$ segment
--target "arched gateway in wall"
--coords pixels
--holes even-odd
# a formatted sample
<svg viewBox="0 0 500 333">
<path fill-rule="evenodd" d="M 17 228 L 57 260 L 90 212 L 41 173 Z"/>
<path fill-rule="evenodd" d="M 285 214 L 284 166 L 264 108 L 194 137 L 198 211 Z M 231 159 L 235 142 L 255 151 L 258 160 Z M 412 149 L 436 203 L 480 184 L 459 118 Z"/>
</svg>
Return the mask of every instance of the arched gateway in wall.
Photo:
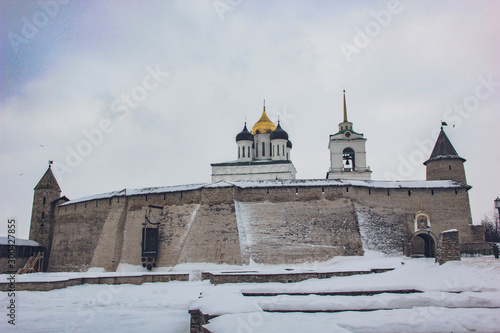
<svg viewBox="0 0 500 333">
<path fill-rule="evenodd" d="M 411 235 L 409 241 L 411 245 L 411 251 L 410 255 L 413 257 L 435 257 L 436 249 L 437 239 L 435 235 L 429 231 L 422 230 L 418 231 Z"/>
</svg>

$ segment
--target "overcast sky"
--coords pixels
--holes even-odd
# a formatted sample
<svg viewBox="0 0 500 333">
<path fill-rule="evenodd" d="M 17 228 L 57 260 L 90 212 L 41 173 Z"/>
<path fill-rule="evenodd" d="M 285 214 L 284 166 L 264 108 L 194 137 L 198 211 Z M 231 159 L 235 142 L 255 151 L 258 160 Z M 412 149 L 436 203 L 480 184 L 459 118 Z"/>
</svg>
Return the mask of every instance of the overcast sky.
<svg viewBox="0 0 500 333">
<path fill-rule="evenodd" d="M 372 179 L 425 179 L 425 168 L 422 164 L 429 156 L 442 120 L 449 123 L 445 130 L 460 156 L 464 157 L 468 183 L 474 187 L 470 192 L 474 224 L 493 209 L 493 200 L 500 195 L 499 113 L 500 99 L 500 1 L 416 1 L 391 4 L 387 1 L 255 1 L 241 0 L 155 1 L 39 1 L 1 0 L 0 187 L 0 236 L 7 233 L 7 218 L 18 218 L 17 237 L 27 238 L 34 187 L 46 170 L 48 160 L 54 160 L 53 168 L 64 195 L 71 199 L 119 189 L 210 182 L 211 163 L 234 160 L 237 156 L 235 136 L 242 128 L 246 118 L 250 128 L 260 118 L 264 98 L 269 116 L 275 122 L 279 116 L 293 143 L 292 158 L 299 178 L 325 178 L 329 165 L 328 139 L 342 120 L 342 88 L 346 89 L 349 121 L 367 138 L 367 161 L 373 171 Z"/>
</svg>

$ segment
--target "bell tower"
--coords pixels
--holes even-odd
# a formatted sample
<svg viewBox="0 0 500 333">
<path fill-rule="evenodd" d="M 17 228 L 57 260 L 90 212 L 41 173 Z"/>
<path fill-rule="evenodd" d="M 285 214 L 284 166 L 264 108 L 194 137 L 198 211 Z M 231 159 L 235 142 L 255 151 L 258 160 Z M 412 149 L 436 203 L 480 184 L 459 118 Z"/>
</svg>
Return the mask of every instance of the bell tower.
<svg viewBox="0 0 500 333">
<path fill-rule="evenodd" d="M 345 90 L 343 90 L 343 122 L 339 123 L 339 130 L 336 134 L 330 135 L 329 141 L 330 159 L 330 168 L 327 174 L 327 179 L 347 179 L 370 180 L 372 172 L 366 164 L 366 152 L 365 145 L 367 139 L 363 137 L 363 133 L 358 133 L 353 130 L 353 123 L 348 121 L 346 103 Z"/>
</svg>

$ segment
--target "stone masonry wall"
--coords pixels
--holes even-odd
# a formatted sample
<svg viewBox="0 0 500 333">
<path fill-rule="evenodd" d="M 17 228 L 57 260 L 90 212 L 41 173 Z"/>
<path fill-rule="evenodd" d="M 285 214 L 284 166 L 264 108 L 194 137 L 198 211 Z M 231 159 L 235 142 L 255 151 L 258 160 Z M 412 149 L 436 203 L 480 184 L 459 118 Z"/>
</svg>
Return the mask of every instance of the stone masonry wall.
<svg viewBox="0 0 500 333">
<path fill-rule="evenodd" d="M 327 260 L 338 255 L 363 255 L 363 243 L 371 249 L 401 254 L 402 242 L 408 242 L 415 231 L 413 219 L 421 207 L 431 216 L 431 234 L 438 235 L 443 231 L 453 228 L 459 230 L 459 243 L 481 242 L 481 236 L 477 230 L 472 228 L 468 194 L 465 188 L 431 189 L 389 189 L 352 186 L 300 186 L 296 187 L 241 188 L 233 187 L 210 187 L 196 190 L 117 197 L 65 205 L 56 209 L 56 220 L 50 270 L 85 270 L 89 267 L 103 267 L 107 270 L 115 271 L 119 264 L 141 265 L 141 231 L 150 204 L 163 208 L 152 209 L 150 218 L 159 223 L 159 249 L 158 266 L 171 266 L 185 262 L 208 262 L 237 264 L 248 263 L 250 259 L 269 264 Z M 367 223 L 361 225 L 362 235 L 359 222 L 362 216 Z"/>
<path fill-rule="evenodd" d="M 435 261 L 441 265 L 448 261 L 460 261 L 461 259 L 459 240 L 459 233 L 456 229 L 452 229 L 447 231 L 442 232 L 439 236 L 436 257 Z"/>
</svg>

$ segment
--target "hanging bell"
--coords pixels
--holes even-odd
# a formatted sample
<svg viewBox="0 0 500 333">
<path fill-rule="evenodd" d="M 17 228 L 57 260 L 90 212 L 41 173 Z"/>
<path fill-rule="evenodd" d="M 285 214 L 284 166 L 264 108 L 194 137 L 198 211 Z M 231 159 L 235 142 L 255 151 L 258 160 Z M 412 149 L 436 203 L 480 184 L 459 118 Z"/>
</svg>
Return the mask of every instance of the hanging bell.
<svg viewBox="0 0 500 333">
<path fill-rule="evenodd" d="M 349 159 L 348 161 L 347 159 L 346 165 L 350 165 Z"/>
</svg>

